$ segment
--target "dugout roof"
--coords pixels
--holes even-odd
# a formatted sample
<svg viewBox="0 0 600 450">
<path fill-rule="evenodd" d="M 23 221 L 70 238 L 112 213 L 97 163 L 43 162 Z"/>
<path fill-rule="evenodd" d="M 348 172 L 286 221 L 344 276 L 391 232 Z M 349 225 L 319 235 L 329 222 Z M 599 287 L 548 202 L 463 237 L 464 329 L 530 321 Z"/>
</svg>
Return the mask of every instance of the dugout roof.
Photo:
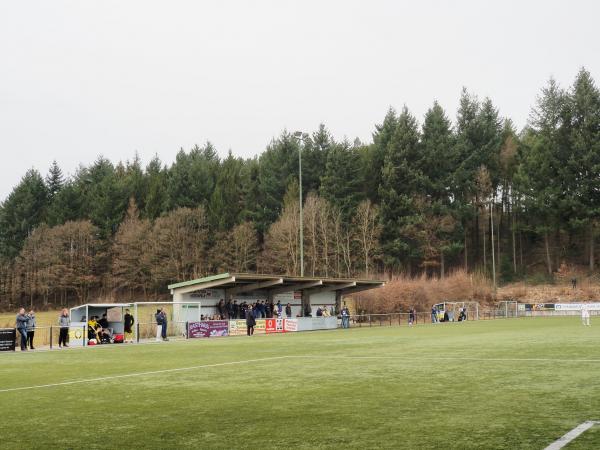
<svg viewBox="0 0 600 450">
<path fill-rule="evenodd" d="M 268 291 L 273 294 L 297 291 L 307 291 L 311 294 L 336 291 L 342 295 L 346 295 L 383 286 L 384 281 L 314 277 L 302 277 L 279 275 L 262 275 L 238 273 L 225 273 L 198 279 L 168 285 L 171 294 L 183 294 L 205 289 L 225 289 L 228 294 L 250 293 L 254 291 Z"/>
</svg>

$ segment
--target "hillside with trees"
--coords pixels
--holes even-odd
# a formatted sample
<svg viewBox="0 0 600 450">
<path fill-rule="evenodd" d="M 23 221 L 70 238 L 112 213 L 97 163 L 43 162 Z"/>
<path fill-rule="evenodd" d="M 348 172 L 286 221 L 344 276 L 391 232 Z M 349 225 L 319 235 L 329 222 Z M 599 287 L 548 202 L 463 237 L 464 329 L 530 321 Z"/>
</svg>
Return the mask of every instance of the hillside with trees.
<svg viewBox="0 0 600 450">
<path fill-rule="evenodd" d="M 569 264 L 585 267 L 590 275 L 597 270 L 596 238 L 600 228 L 600 93 L 589 72 L 582 68 L 569 88 L 561 88 L 552 78 L 539 94 L 526 127 L 518 131 L 509 118 L 502 116 L 489 98 L 480 98 L 464 88 L 454 118 L 435 101 L 422 119 L 415 117 L 406 106 L 397 111 L 390 108 L 373 131 L 372 143 L 334 139 L 324 125 L 299 140 L 285 130 L 258 156 L 247 160 L 231 153 L 222 159 L 210 143 L 180 151 L 172 164 L 154 158 L 145 166 L 137 156 L 127 162 L 112 162 L 102 157 L 67 178 L 55 162 L 46 176 L 32 168 L 0 206 L 0 309 L 22 304 L 43 307 L 66 305 L 97 299 L 153 299 L 165 295 L 167 284 L 221 271 L 300 274 L 298 178 L 298 151 L 302 150 L 304 206 L 304 274 L 332 277 L 433 276 L 442 278 L 458 269 L 504 283 L 534 276 L 552 280 L 559 269 Z"/>
</svg>

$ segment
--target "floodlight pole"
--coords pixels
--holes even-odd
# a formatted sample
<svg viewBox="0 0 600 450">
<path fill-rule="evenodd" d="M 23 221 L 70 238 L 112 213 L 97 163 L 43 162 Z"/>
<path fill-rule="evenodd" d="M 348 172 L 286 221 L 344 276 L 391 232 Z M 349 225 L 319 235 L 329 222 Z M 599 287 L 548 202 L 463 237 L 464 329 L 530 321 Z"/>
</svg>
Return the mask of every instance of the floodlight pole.
<svg viewBox="0 0 600 450">
<path fill-rule="evenodd" d="M 493 284 L 494 294 L 496 291 L 496 266 L 495 262 L 494 237 L 494 230 L 493 207 L 493 196 L 490 202 L 490 210 L 491 230 L 492 252 L 492 260 Z"/>
<path fill-rule="evenodd" d="M 304 276 L 303 251 L 303 206 L 302 183 L 302 161 L 301 157 L 302 153 L 302 141 L 303 133 L 299 131 L 294 132 L 294 137 L 298 140 L 299 170 L 299 227 L 300 263 L 300 276 L 303 277 Z"/>
</svg>

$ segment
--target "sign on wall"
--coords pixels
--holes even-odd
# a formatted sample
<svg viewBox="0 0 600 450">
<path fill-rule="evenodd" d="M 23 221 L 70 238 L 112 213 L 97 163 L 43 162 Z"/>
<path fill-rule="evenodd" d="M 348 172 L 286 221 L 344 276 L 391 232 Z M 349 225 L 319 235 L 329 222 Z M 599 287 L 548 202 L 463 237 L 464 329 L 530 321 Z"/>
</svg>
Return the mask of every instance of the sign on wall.
<svg viewBox="0 0 600 450">
<path fill-rule="evenodd" d="M 228 321 L 222 320 L 216 321 L 194 322 L 188 323 L 188 338 L 204 338 L 211 337 L 228 336 Z"/>
<path fill-rule="evenodd" d="M 239 319 L 237 320 L 229 320 L 229 335 L 245 335 L 247 332 L 246 320 Z M 254 334 L 264 334 L 266 331 L 266 319 L 256 319 L 256 323 L 254 329 Z"/>
<path fill-rule="evenodd" d="M 270 318 L 269 319 L 265 319 L 265 330 L 267 334 L 274 333 L 280 333 L 284 332 L 284 319 Z"/>
<path fill-rule="evenodd" d="M 585 308 L 592 311 L 600 311 L 600 303 L 566 303 L 562 304 L 558 303 L 554 305 L 556 311 L 579 311 Z"/>
<path fill-rule="evenodd" d="M 284 328 L 285 332 L 294 332 L 298 331 L 298 319 L 285 319 L 284 322 Z"/>
<path fill-rule="evenodd" d="M 73 347 L 78 346 L 84 346 L 84 340 L 87 330 L 87 323 L 83 322 L 72 322 L 69 328 L 69 345 Z"/>
<path fill-rule="evenodd" d="M 16 329 L 12 328 L 13 329 L 0 329 L 0 351 L 15 351 L 16 339 Z"/>
</svg>

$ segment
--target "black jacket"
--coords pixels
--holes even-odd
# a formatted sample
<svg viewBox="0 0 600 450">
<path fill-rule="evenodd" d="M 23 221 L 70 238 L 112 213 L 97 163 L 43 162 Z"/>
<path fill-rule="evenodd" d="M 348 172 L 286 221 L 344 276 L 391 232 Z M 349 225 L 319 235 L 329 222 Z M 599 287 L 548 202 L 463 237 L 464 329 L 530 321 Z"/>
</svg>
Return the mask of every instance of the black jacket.
<svg viewBox="0 0 600 450">
<path fill-rule="evenodd" d="M 124 331 L 130 333 L 133 325 L 134 323 L 134 319 L 133 315 L 129 314 L 125 314 L 124 319 Z"/>
</svg>

